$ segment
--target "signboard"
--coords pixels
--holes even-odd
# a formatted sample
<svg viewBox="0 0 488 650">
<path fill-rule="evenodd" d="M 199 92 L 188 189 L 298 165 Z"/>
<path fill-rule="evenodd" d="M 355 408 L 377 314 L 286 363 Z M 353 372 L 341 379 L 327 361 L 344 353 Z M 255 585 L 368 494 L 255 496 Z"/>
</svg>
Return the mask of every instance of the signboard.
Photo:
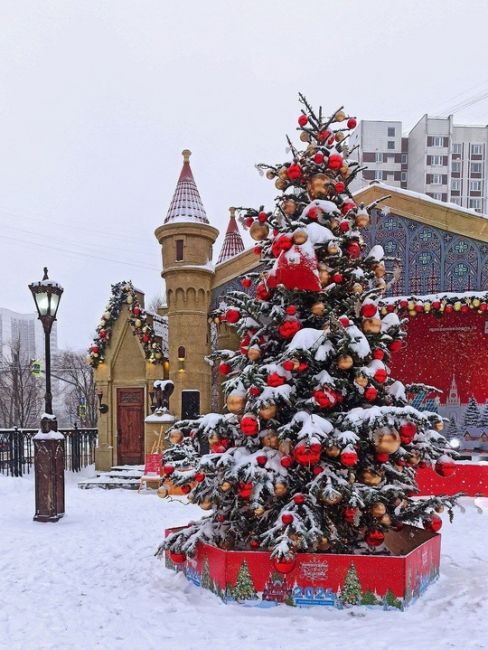
<svg viewBox="0 0 488 650">
<path fill-rule="evenodd" d="M 153 453 L 145 455 L 145 459 L 144 476 L 153 476 L 157 477 L 161 476 L 162 453 Z"/>
</svg>

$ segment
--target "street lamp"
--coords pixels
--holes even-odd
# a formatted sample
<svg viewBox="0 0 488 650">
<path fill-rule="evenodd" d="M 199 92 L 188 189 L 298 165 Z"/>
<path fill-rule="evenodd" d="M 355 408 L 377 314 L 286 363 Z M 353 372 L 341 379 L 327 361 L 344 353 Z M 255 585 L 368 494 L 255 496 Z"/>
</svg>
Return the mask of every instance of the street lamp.
<svg viewBox="0 0 488 650">
<path fill-rule="evenodd" d="M 43 326 L 45 339 L 45 409 L 41 419 L 41 427 L 39 431 L 34 437 L 34 454 L 36 509 L 34 520 L 43 522 L 50 521 L 58 521 L 64 514 L 64 459 L 65 455 L 64 444 L 64 436 L 57 431 L 57 422 L 52 410 L 50 335 L 56 316 L 63 289 L 58 283 L 49 280 L 47 268 L 45 266 L 43 279 L 39 282 L 35 282 L 29 285 L 38 313 L 38 317 Z"/>
</svg>

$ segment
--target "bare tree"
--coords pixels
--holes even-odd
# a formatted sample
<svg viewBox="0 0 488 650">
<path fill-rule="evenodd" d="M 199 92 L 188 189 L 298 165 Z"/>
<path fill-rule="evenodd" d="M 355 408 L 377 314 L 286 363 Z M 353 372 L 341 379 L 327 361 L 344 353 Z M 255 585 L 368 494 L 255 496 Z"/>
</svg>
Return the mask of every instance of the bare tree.
<svg viewBox="0 0 488 650">
<path fill-rule="evenodd" d="M 42 378 L 33 376 L 30 361 L 22 350 L 21 341 L 17 340 L 10 343 L 6 356 L 0 358 L 0 426 L 7 429 L 16 426 L 23 428 L 28 428 L 37 426 L 42 412 L 44 391 Z"/>
<path fill-rule="evenodd" d="M 93 370 L 91 366 L 86 363 L 86 353 L 69 351 L 60 352 L 57 356 L 52 371 L 53 376 L 62 381 L 64 390 L 66 411 L 70 423 L 77 421 L 88 427 L 95 427 L 97 423 L 97 400 Z M 83 410 L 84 414 L 80 417 L 80 405 Z"/>
<path fill-rule="evenodd" d="M 159 312 L 158 310 L 166 307 L 167 306 L 162 296 L 156 295 L 150 300 L 148 304 L 147 309 L 148 312 L 158 314 Z"/>
</svg>

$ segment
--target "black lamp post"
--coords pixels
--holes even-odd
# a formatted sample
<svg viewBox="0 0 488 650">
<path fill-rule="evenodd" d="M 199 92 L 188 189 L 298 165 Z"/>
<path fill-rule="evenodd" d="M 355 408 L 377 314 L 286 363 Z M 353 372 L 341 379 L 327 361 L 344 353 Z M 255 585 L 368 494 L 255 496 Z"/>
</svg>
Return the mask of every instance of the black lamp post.
<svg viewBox="0 0 488 650">
<path fill-rule="evenodd" d="M 55 282 L 49 280 L 47 268 L 44 268 L 44 276 L 42 280 L 29 285 L 38 311 L 38 317 L 43 326 L 45 339 L 45 378 L 46 382 L 45 401 L 45 411 L 41 418 L 41 427 L 38 433 L 34 437 L 34 456 L 36 509 L 34 520 L 43 522 L 50 521 L 58 521 L 64 514 L 64 436 L 57 431 L 57 422 L 52 407 L 50 334 L 55 320 L 63 288 Z"/>
</svg>

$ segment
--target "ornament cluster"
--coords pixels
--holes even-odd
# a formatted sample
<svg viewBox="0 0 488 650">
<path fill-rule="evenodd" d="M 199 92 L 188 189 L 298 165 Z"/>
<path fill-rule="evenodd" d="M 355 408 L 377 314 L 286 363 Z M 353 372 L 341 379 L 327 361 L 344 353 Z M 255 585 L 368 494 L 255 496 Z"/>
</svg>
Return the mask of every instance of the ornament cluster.
<svg viewBox="0 0 488 650">
<path fill-rule="evenodd" d="M 260 166 L 280 191 L 273 210 L 240 209 L 241 220 L 255 241 L 266 270 L 242 277 L 243 292 L 229 292 L 213 317 L 236 329 L 241 339 L 238 351 L 224 350 L 212 356 L 224 380 L 225 414 L 212 413 L 193 421 L 178 422 L 172 435 L 174 445 L 165 455 L 164 473 L 210 515 L 169 536 L 161 547 L 183 556 L 194 553 L 199 540 L 225 548 L 272 550 L 278 571 L 292 563 L 296 552 L 386 553 L 385 536 L 409 523 L 437 531 L 442 523 L 438 513 L 453 501 L 440 498 L 412 499 L 416 492 L 415 469 L 432 464 L 439 473 L 447 477 L 455 468 L 450 447 L 442 435 L 443 421 L 438 414 L 418 411 L 407 403 L 405 386 L 390 376 L 389 360 L 401 348 L 405 334 L 399 315 L 381 303 L 388 282 L 381 245 L 367 251 L 362 232 L 369 222 L 369 211 L 378 204 L 357 205 L 348 188 L 359 167 L 349 160 L 348 138 L 357 121 L 338 109 L 329 118 L 314 112 L 304 97 L 299 96 L 304 107 L 297 124 L 304 150 L 297 150 L 289 140 L 292 161 Z M 200 457 L 204 441 L 210 450 Z"/>
<path fill-rule="evenodd" d="M 154 331 L 147 313 L 138 302 L 135 290 L 130 280 L 112 285 L 111 296 L 96 330 L 96 334 L 90 347 L 86 360 L 88 364 L 95 368 L 104 363 L 106 350 L 110 342 L 114 325 L 118 318 L 123 304 L 127 304 L 129 308 L 129 321 L 144 350 L 145 358 L 152 363 L 162 363 L 163 355 L 160 337 L 155 336 Z"/>
<path fill-rule="evenodd" d="M 474 311 L 481 315 L 488 310 L 488 297 L 485 293 L 472 295 L 466 294 L 459 296 L 453 293 L 435 295 L 430 298 L 420 298 L 415 296 L 395 298 L 380 302 L 381 310 L 382 315 L 389 313 L 398 313 L 402 316 L 407 316 L 414 317 L 418 314 L 427 313 L 431 313 L 437 316 L 458 312 L 464 314 Z"/>
</svg>

